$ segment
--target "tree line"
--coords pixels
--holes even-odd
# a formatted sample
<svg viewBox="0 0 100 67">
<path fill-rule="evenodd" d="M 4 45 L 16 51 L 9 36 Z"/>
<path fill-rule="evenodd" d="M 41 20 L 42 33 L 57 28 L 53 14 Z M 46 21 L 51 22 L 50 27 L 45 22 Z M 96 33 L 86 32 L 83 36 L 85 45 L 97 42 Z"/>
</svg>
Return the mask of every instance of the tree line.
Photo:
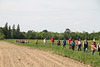
<svg viewBox="0 0 100 67">
<path fill-rule="evenodd" d="M 54 37 L 54 39 L 62 39 L 66 38 L 67 40 L 71 37 L 76 40 L 81 39 L 83 40 L 86 39 L 90 40 L 95 39 L 99 40 L 100 38 L 99 34 L 100 36 L 100 32 L 96 32 L 90 33 L 84 31 L 82 32 L 72 32 L 68 27 L 65 31 L 65 32 L 62 33 L 52 32 L 45 30 L 44 30 L 40 32 L 36 32 L 32 30 L 30 30 L 26 32 L 21 32 L 20 29 L 20 25 L 18 24 L 16 29 L 15 27 L 15 23 L 11 28 L 10 24 L 9 27 L 7 22 L 4 27 L 0 27 L 0 39 L 45 39 L 43 38 L 52 39 L 50 38 Z"/>
</svg>

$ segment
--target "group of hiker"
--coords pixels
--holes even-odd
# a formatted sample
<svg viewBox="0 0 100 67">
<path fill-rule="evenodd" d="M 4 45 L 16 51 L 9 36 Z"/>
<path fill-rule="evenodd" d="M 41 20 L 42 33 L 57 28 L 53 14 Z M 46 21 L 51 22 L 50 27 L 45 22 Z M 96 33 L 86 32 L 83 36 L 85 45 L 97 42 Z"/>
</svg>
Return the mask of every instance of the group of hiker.
<svg viewBox="0 0 100 67">
<path fill-rule="evenodd" d="M 29 43 L 29 41 L 27 40 L 16 40 L 16 42 L 21 43 Z"/>
<path fill-rule="evenodd" d="M 96 49 L 99 51 L 99 56 L 100 54 L 100 43 L 97 44 L 97 48 L 96 45 L 95 39 L 93 39 L 92 43 L 91 41 L 91 46 L 92 54 L 93 56 Z M 74 50 L 75 44 L 75 43 L 74 39 L 70 38 L 69 41 L 69 49 L 70 49 L 72 45 L 72 50 Z M 84 52 L 87 52 L 88 48 L 88 43 L 86 39 L 85 39 L 83 43 L 83 48 Z M 82 51 L 81 50 L 82 43 L 80 38 L 79 40 L 76 41 L 76 43 L 78 51 Z"/>
<path fill-rule="evenodd" d="M 75 42 L 74 38 L 73 40 L 72 37 L 70 37 L 69 41 L 68 39 L 69 49 L 70 49 L 74 50 L 75 48 L 75 43 L 77 47 L 78 52 L 79 51 L 81 51 L 81 47 L 83 46 L 83 50 L 84 52 L 88 52 L 88 41 L 85 39 L 83 43 L 81 41 L 81 39 L 80 39 Z M 91 41 L 91 46 L 92 54 L 93 56 L 96 49 L 99 51 L 99 56 L 100 54 L 100 43 L 97 44 L 97 48 L 96 45 L 95 39 L 93 39 L 92 43 Z M 64 37 L 64 40 L 62 42 L 63 47 L 66 48 L 66 39 Z M 60 46 L 61 44 L 60 39 L 57 40 L 57 45 Z M 54 45 L 54 38 L 52 37 L 51 41 L 51 45 Z M 47 41 L 46 37 L 43 41 L 44 43 L 45 46 L 47 42 Z M 37 38 L 35 42 L 37 45 L 38 41 Z M 83 44 L 83 45 L 82 46 L 82 44 Z"/>
<path fill-rule="evenodd" d="M 84 52 L 88 52 L 88 40 L 87 42 L 86 38 L 82 44 L 81 39 L 79 39 L 75 42 L 74 38 L 73 40 L 72 37 L 70 37 L 69 41 L 68 39 L 69 49 L 70 49 L 74 50 L 75 48 L 75 43 L 77 47 L 78 52 L 79 51 L 81 51 L 81 47 L 83 46 L 83 50 Z M 100 41 L 97 45 L 96 47 L 96 44 L 95 39 L 93 39 L 92 43 L 91 41 L 91 46 L 92 54 L 93 56 L 96 49 L 99 51 L 99 56 L 100 54 Z M 29 41 L 27 40 L 16 40 L 16 42 L 21 43 L 29 43 Z M 64 40 L 62 42 L 63 47 L 66 48 L 66 39 L 64 37 Z M 60 46 L 61 44 L 60 39 L 57 40 L 57 45 Z M 52 37 L 51 41 L 51 45 L 54 45 L 54 38 Z M 44 43 L 45 46 L 47 42 L 47 39 L 45 37 L 43 41 Z M 35 43 L 38 44 L 38 39 L 37 40 L 36 38 Z"/>
<path fill-rule="evenodd" d="M 93 39 L 92 43 L 91 41 L 91 46 L 92 54 L 93 56 L 96 49 L 99 51 L 99 56 L 100 54 L 100 43 L 97 44 L 97 48 L 96 45 L 95 39 Z M 72 46 L 72 50 L 74 50 L 75 44 L 75 43 L 74 39 L 71 38 L 67 41 L 69 41 L 69 48 L 70 50 Z M 83 48 L 84 52 L 87 52 L 88 50 L 88 43 L 86 39 L 85 39 L 83 43 Z M 79 40 L 76 41 L 76 43 L 78 51 L 82 51 L 81 50 L 82 43 L 80 38 Z"/>
</svg>

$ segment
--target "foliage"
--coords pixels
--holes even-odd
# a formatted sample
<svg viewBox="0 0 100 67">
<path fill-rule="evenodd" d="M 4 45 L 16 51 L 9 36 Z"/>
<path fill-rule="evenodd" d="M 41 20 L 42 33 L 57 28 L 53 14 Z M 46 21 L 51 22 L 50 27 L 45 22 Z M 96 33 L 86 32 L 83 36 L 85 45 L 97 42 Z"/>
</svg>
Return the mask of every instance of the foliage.
<svg viewBox="0 0 100 67">
<path fill-rule="evenodd" d="M 49 32 L 46 30 L 46 29 L 42 31 L 44 32 Z"/>
<path fill-rule="evenodd" d="M 5 27 L 0 27 L 0 33 L 4 34 L 6 40 L 7 39 L 45 39 L 43 38 L 52 39 L 50 38 L 54 37 L 54 39 L 62 39 L 66 38 L 67 40 L 71 37 L 76 40 L 80 39 L 79 38 L 83 40 L 86 39 L 90 40 L 94 39 L 99 40 L 100 38 L 99 34 L 100 36 L 100 32 L 96 32 L 90 33 L 84 31 L 82 32 L 73 32 L 68 28 L 66 29 L 64 33 L 51 32 L 47 30 L 46 29 L 40 32 L 36 32 L 32 30 L 30 30 L 27 32 L 21 32 L 20 30 L 20 26 L 18 23 L 17 28 L 16 30 L 15 25 L 12 26 L 12 30 L 10 25 L 8 28 L 8 22 L 7 24 L 6 22 Z"/>
<path fill-rule="evenodd" d="M 8 38 L 12 38 L 11 35 L 11 26 L 9 26 L 8 34 Z"/>
<path fill-rule="evenodd" d="M 3 40 L 5 36 L 4 34 L 0 33 L 0 40 Z"/>
<path fill-rule="evenodd" d="M 4 29 L 3 29 L 5 37 L 6 38 L 8 38 L 8 23 L 6 23 Z"/>
</svg>

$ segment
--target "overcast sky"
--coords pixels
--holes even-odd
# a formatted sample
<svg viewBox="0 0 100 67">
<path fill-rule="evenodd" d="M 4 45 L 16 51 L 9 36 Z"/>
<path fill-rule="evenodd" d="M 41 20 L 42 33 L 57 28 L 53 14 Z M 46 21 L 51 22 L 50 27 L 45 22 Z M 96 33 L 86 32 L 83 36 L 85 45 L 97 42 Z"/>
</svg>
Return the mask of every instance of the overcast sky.
<svg viewBox="0 0 100 67">
<path fill-rule="evenodd" d="M 12 26 L 14 23 L 17 27 L 17 24 L 20 24 L 21 30 L 22 31 L 34 30 L 35 31 L 41 31 L 45 29 L 49 30 L 47 31 L 59 32 L 63 32 L 67 28 L 71 29 L 71 31 L 76 31 L 83 32 L 81 31 L 93 32 L 93 29 L 96 32 L 100 31 L 100 0 L 0 0 L 0 27 L 4 27 L 5 23 L 8 22 L 8 24 Z"/>
</svg>

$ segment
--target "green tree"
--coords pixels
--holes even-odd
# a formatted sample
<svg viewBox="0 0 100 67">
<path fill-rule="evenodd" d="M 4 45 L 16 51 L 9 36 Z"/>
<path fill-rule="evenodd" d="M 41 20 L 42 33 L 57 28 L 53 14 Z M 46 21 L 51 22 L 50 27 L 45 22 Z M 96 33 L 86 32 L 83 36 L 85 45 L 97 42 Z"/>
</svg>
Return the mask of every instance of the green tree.
<svg viewBox="0 0 100 67">
<path fill-rule="evenodd" d="M 20 27 L 18 23 L 16 33 L 17 34 L 16 37 L 18 40 L 20 37 Z"/>
<path fill-rule="evenodd" d="M 48 32 L 46 29 L 41 32 Z"/>
<path fill-rule="evenodd" d="M 5 36 L 4 34 L 0 33 L 0 40 L 3 40 Z"/>
<path fill-rule="evenodd" d="M 9 26 L 8 35 L 9 38 L 11 38 L 11 26 Z"/>
<path fill-rule="evenodd" d="M 6 23 L 4 29 L 4 33 L 6 40 L 8 37 L 8 23 Z"/>
<path fill-rule="evenodd" d="M 12 27 L 12 38 L 15 39 L 17 34 L 16 35 L 15 25 L 15 23 Z"/>
<path fill-rule="evenodd" d="M 64 33 L 64 38 L 69 39 L 71 36 L 71 30 L 68 28 L 67 28 Z"/>
<path fill-rule="evenodd" d="M 4 28 L 0 27 L 0 33 L 4 34 Z"/>
</svg>

